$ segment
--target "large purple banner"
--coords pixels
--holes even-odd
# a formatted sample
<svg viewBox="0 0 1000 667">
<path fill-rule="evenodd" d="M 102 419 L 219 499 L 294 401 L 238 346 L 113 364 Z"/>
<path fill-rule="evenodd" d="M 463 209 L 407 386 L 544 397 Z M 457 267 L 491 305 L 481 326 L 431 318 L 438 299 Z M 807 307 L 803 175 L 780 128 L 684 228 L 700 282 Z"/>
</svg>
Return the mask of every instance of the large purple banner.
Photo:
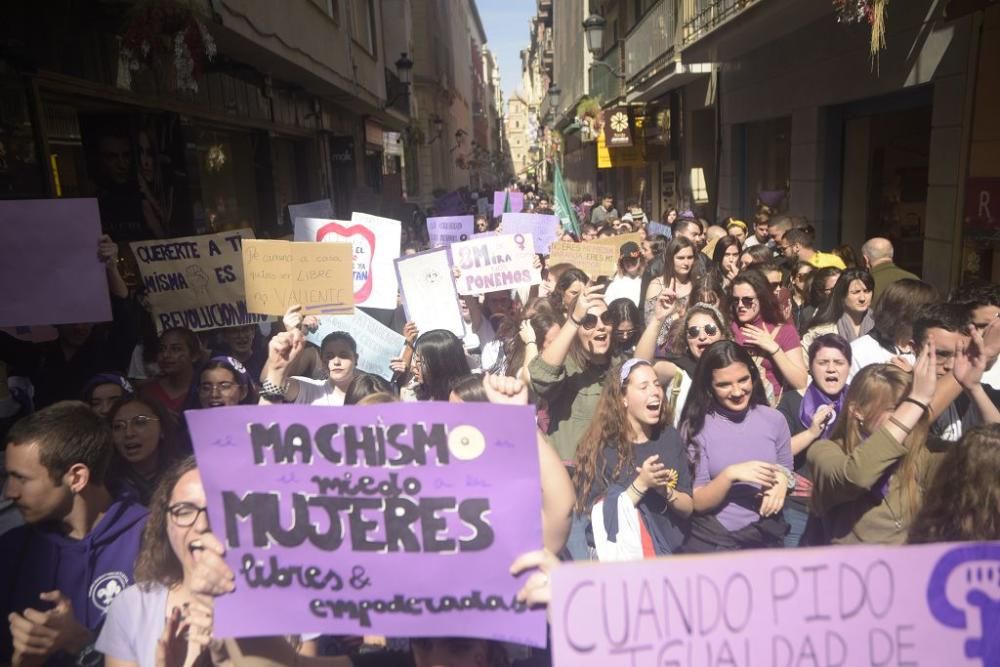
<svg viewBox="0 0 1000 667">
<path fill-rule="evenodd" d="M 938 666 L 977 665 L 981 667 L 1000 667 L 1000 542 L 901 546 L 878 545 L 761 550 L 697 556 L 677 556 L 641 562 L 561 565 L 552 573 L 552 647 L 555 667 L 682 667 L 699 665 L 764 666 L 771 667 Z"/>
<path fill-rule="evenodd" d="M 227 547 L 226 560 L 236 573 L 236 592 L 216 600 L 215 634 L 226 637 L 309 633 L 403 636 L 460 636 L 490 638 L 541 646 L 545 643 L 545 612 L 525 609 L 514 600 L 522 582 L 509 574 L 509 565 L 519 553 L 541 548 L 540 487 L 534 415 L 531 407 L 483 404 L 401 403 L 363 407 L 247 406 L 185 412 L 208 499 L 208 511 L 214 530 Z"/>
</svg>

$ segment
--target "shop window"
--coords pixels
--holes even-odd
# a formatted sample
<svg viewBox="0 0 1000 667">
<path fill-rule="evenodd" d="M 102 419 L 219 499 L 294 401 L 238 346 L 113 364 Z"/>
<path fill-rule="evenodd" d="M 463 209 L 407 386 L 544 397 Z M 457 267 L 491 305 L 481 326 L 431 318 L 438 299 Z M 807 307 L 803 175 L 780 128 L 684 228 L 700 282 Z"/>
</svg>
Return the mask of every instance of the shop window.
<svg viewBox="0 0 1000 667">
<path fill-rule="evenodd" d="M 791 155 L 790 139 L 791 131 L 791 117 L 783 117 L 744 124 L 744 190 L 747 201 L 740 202 L 744 206 L 750 207 L 756 200 L 759 192 L 785 190 L 789 187 Z"/>
<path fill-rule="evenodd" d="M 256 143 L 266 138 L 245 132 L 191 126 L 189 130 L 186 157 L 191 184 L 196 227 L 197 233 L 208 233 L 245 228 L 259 229 L 261 224 L 255 165 Z"/>
</svg>

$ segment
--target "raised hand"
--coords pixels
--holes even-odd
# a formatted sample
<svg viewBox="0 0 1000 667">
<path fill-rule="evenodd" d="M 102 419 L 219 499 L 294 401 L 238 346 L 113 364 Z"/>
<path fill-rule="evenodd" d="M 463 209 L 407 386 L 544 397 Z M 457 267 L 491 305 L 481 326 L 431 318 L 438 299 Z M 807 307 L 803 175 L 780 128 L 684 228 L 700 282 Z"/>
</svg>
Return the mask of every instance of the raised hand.
<svg viewBox="0 0 1000 667">
<path fill-rule="evenodd" d="M 269 370 L 283 373 L 305 348 L 305 338 L 301 331 L 296 328 L 286 332 L 280 333 L 273 337 L 269 343 L 267 366 Z"/>
<path fill-rule="evenodd" d="M 925 404 L 929 404 L 933 397 L 937 382 L 936 353 L 933 337 L 928 335 L 926 343 L 917 358 L 913 368 L 913 386 L 909 396 Z"/>
<path fill-rule="evenodd" d="M 491 403 L 514 405 L 528 405 L 528 386 L 518 378 L 487 373 L 484 377 L 483 383 L 484 389 Z"/>
<path fill-rule="evenodd" d="M 753 345 L 757 347 L 769 355 L 774 355 L 780 350 L 780 346 L 776 342 L 773 334 L 765 328 L 747 324 L 741 327 L 742 332 L 748 344 Z"/>
<path fill-rule="evenodd" d="M 572 319 L 578 322 L 583 319 L 591 308 L 603 302 L 604 285 L 589 285 L 576 298 L 572 314 Z"/>
</svg>

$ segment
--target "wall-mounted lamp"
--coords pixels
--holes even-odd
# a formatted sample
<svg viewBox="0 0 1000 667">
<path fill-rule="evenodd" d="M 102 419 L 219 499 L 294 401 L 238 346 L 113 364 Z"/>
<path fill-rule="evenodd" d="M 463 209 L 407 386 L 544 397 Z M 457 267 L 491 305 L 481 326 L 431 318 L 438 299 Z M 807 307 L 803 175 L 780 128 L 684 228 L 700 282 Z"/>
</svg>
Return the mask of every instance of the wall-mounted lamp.
<svg viewBox="0 0 1000 667">
<path fill-rule="evenodd" d="M 428 141 L 428 145 L 433 143 L 442 136 L 445 122 L 438 114 L 435 113 L 430 116 L 429 121 L 432 133 L 431 139 Z"/>
<path fill-rule="evenodd" d="M 400 88 L 392 98 L 387 100 L 385 104 L 386 107 L 391 106 L 401 99 L 409 97 L 412 78 L 412 71 L 414 64 L 406 52 L 402 52 L 400 57 L 395 63 L 398 78 L 400 82 Z"/>
</svg>

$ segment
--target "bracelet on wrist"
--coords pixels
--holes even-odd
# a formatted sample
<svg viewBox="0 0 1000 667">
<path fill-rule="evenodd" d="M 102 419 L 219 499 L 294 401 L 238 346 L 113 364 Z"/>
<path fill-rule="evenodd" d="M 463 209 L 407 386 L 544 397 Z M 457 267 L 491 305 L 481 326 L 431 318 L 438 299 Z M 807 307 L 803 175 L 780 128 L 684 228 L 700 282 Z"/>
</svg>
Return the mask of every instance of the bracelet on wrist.
<svg viewBox="0 0 1000 667">
<path fill-rule="evenodd" d="M 582 326 L 582 321 L 579 321 L 574 318 L 573 313 L 569 313 L 568 320 L 578 327 Z"/>
<path fill-rule="evenodd" d="M 904 424 L 894 416 L 890 415 L 888 421 L 898 428 L 902 431 L 908 436 L 911 432 L 913 427 L 909 427 Z"/>
<path fill-rule="evenodd" d="M 901 403 L 911 403 L 919 407 L 926 415 L 930 410 L 930 405 L 919 400 L 908 396 L 901 401 Z"/>
<path fill-rule="evenodd" d="M 639 490 L 639 488 L 635 485 L 634 480 L 630 485 L 631 489 L 641 498 L 645 495 L 645 492 Z"/>
</svg>

